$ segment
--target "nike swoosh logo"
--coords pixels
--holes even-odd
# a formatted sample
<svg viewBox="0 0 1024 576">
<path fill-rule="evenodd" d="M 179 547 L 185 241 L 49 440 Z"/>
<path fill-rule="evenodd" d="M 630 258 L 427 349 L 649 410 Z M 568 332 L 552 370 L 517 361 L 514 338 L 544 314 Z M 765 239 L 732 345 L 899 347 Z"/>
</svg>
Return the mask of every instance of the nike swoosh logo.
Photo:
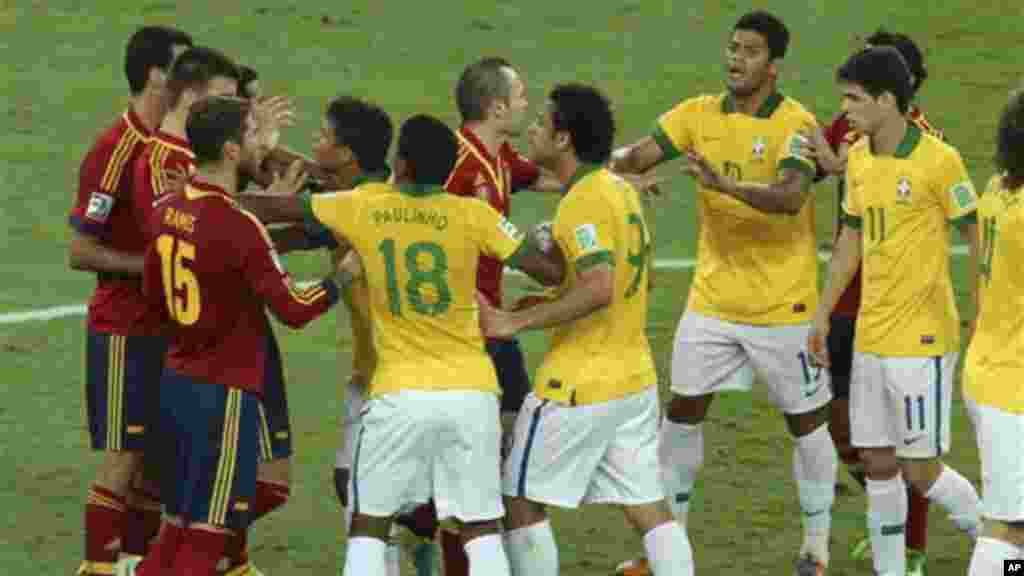
<svg viewBox="0 0 1024 576">
<path fill-rule="evenodd" d="M 827 509 L 823 509 L 812 512 L 804 512 L 804 516 L 807 517 L 814 517 L 825 513 L 829 510 L 826 508 Z"/>
<path fill-rule="evenodd" d="M 924 436 L 920 435 L 908 439 L 904 439 L 904 444 L 909 446 L 910 445 L 917 442 L 918 441 L 924 437 Z"/>
</svg>

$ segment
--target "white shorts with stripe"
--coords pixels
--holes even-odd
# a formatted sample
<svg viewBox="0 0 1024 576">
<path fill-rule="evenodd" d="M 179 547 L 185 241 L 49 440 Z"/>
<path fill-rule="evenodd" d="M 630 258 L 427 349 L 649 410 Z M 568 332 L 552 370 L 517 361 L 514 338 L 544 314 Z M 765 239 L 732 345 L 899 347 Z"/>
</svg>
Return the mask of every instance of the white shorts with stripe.
<svg viewBox="0 0 1024 576">
<path fill-rule="evenodd" d="M 939 457 L 949 451 L 953 380 L 959 353 L 953 353 L 932 357 L 886 357 L 855 351 L 851 375 L 850 410 L 852 445 L 859 448 L 894 447 L 898 457 L 910 459 L 926 459 Z"/>
<path fill-rule="evenodd" d="M 832 396 L 828 372 L 811 364 L 805 347 L 810 324 L 763 326 L 734 323 L 687 311 L 682 317 L 677 327 L 672 358 L 671 391 L 683 397 L 701 396 L 728 390 L 751 390 L 755 379 L 767 386 L 771 400 L 786 414 L 801 414 L 810 412 L 828 403 Z"/>
<path fill-rule="evenodd" d="M 982 468 L 983 495 L 983 517 L 1004 522 L 1024 522 L 1024 452 L 1021 448 L 1021 440 L 1024 436 L 1024 414 L 1009 412 L 993 406 L 974 404 L 975 426 Z"/>
<path fill-rule="evenodd" d="M 657 450 L 660 415 L 657 389 L 653 386 L 643 392 L 604 403 L 574 406 L 566 406 L 540 399 L 532 393 L 528 395 L 517 417 L 512 448 L 504 466 L 503 491 L 508 496 L 522 497 L 535 502 L 567 508 L 576 508 L 582 503 L 603 503 L 625 505 L 640 505 L 659 501 L 665 498 L 660 478 Z"/>
</svg>

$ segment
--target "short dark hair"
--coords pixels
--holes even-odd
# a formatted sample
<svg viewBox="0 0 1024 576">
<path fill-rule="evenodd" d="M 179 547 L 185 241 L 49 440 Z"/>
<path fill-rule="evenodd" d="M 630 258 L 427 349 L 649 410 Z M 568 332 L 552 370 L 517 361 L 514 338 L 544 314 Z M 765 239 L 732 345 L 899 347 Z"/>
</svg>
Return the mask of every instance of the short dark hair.
<svg viewBox="0 0 1024 576">
<path fill-rule="evenodd" d="M 427 115 L 417 115 L 410 118 L 403 123 L 400 130 L 397 155 L 409 164 L 413 181 L 418 184 L 429 185 L 444 185 L 456 163 L 458 151 L 458 143 L 452 130 L 440 120 Z"/>
<path fill-rule="evenodd" d="M 909 68 L 897 49 L 887 46 L 864 49 L 853 55 L 837 71 L 837 81 L 861 86 L 867 93 L 876 98 L 886 92 L 890 93 L 896 98 L 898 110 L 902 113 L 907 113 L 912 93 Z"/>
<path fill-rule="evenodd" d="M 999 170 L 1006 173 L 1013 182 L 1018 185 L 1024 182 L 1024 92 L 1018 90 L 1011 97 L 1000 116 L 997 132 L 997 141 L 995 162 Z"/>
<path fill-rule="evenodd" d="M 248 92 L 247 85 L 252 82 L 259 80 L 258 72 L 252 67 L 245 65 L 238 65 L 238 80 L 239 96 L 250 100 L 254 95 Z"/>
<path fill-rule="evenodd" d="M 744 30 L 756 32 L 764 37 L 772 59 L 783 59 L 787 51 L 790 38 L 790 33 L 784 23 L 777 17 L 767 11 L 753 11 L 742 16 L 732 30 Z"/>
<path fill-rule="evenodd" d="M 488 107 L 497 99 L 509 99 L 511 87 L 507 77 L 502 69 L 511 66 L 506 59 L 498 57 L 488 57 L 475 62 L 464 69 L 456 85 L 455 96 L 458 109 L 463 122 L 484 120 Z"/>
<path fill-rule="evenodd" d="M 350 147 L 361 169 L 367 172 L 378 172 L 387 168 L 387 155 L 393 136 L 393 125 L 387 113 L 377 105 L 351 96 L 340 96 L 330 102 L 325 114 L 335 133 L 335 144 Z"/>
<path fill-rule="evenodd" d="M 239 70 L 232 60 L 221 52 L 212 48 L 201 46 L 196 46 L 188 49 L 176 59 L 169 74 L 166 87 L 169 106 L 173 108 L 177 105 L 183 92 L 188 88 L 203 90 L 213 78 L 218 77 L 232 78 L 237 81 L 240 77 Z"/>
<path fill-rule="evenodd" d="M 555 87 L 549 97 L 554 106 L 552 113 L 552 123 L 556 131 L 568 131 L 576 156 L 580 161 L 596 164 L 603 164 L 609 159 L 615 135 L 615 123 L 609 100 L 595 88 L 580 84 L 563 84 Z"/>
<path fill-rule="evenodd" d="M 927 70 L 925 66 L 923 53 L 910 37 L 904 34 L 891 32 L 881 28 L 865 39 L 866 44 L 873 46 L 891 46 L 899 51 L 914 78 L 912 82 L 912 96 L 916 94 L 928 76 Z"/>
<path fill-rule="evenodd" d="M 192 38 L 184 32 L 175 28 L 160 26 L 147 26 L 139 29 L 130 37 L 125 50 L 124 70 L 132 94 L 137 95 L 143 91 L 148 80 L 151 69 L 158 68 L 165 70 L 170 67 L 174 58 L 173 48 L 177 45 L 192 46 L 193 42 Z"/>
<path fill-rule="evenodd" d="M 224 144 L 229 141 L 242 144 L 246 127 L 246 118 L 250 115 L 251 105 L 243 99 L 230 97 L 213 97 L 202 99 L 194 103 L 190 108 L 186 124 L 186 134 L 194 154 L 197 166 L 220 161 L 222 157 Z"/>
</svg>

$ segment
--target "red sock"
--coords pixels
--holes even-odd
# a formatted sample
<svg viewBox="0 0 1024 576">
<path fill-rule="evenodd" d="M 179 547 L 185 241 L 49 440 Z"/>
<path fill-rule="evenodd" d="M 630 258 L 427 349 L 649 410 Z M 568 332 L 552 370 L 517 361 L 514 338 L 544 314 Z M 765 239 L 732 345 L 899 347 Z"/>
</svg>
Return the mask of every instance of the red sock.
<svg viewBox="0 0 1024 576">
<path fill-rule="evenodd" d="M 119 549 L 118 542 L 122 536 L 126 507 L 124 497 L 116 494 L 105 488 L 93 484 L 89 491 L 85 508 L 85 559 L 84 574 L 107 573 L 107 569 L 113 570 L 113 564 L 117 561 Z"/>
<path fill-rule="evenodd" d="M 908 511 L 906 527 L 906 548 L 924 553 L 926 549 L 927 541 L 929 500 L 908 484 L 907 488 L 908 496 Z"/>
<path fill-rule="evenodd" d="M 287 501 L 290 495 L 290 485 L 264 481 L 257 481 L 256 490 L 249 521 L 250 525 L 258 519 L 283 506 Z M 229 538 L 225 552 L 225 556 L 229 558 L 231 568 L 243 565 L 249 561 L 247 549 L 247 530 L 241 529 Z"/>
<path fill-rule="evenodd" d="M 229 535 L 228 533 L 190 528 L 185 530 L 182 544 L 179 548 L 174 561 L 172 573 L 177 575 L 202 576 L 217 576 L 217 565 L 223 555 Z"/>
<path fill-rule="evenodd" d="M 135 490 L 133 496 L 133 501 L 128 505 L 127 514 L 122 537 L 122 552 L 132 555 L 144 556 L 150 543 L 160 530 L 161 522 L 161 511 L 159 499 L 143 491 Z"/>
<path fill-rule="evenodd" d="M 469 576 L 469 561 L 463 546 L 459 534 L 443 529 L 440 532 L 440 543 L 442 558 L 443 570 L 444 576 Z"/>
<path fill-rule="evenodd" d="M 161 576 L 170 571 L 183 538 L 185 531 L 182 527 L 168 523 L 164 523 L 158 538 L 143 560 L 136 568 L 135 576 Z"/>
</svg>

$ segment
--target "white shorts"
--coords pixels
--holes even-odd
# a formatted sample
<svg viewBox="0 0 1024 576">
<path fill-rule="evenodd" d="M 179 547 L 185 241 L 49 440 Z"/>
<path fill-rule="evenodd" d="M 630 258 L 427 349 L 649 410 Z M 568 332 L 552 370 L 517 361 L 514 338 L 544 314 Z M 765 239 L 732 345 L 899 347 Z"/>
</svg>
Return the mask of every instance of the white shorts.
<svg viewBox="0 0 1024 576">
<path fill-rule="evenodd" d="M 439 519 L 454 518 L 463 522 L 480 522 L 496 520 L 505 516 L 501 497 L 499 399 L 495 393 L 467 390 L 431 391 L 409 390 L 371 398 L 365 404 L 352 467 L 351 494 L 355 512 L 374 517 L 390 517 L 412 505 L 434 499 Z"/>
<path fill-rule="evenodd" d="M 341 446 L 336 452 L 336 469 L 351 469 L 355 451 L 355 447 L 361 420 L 361 414 L 366 401 L 366 387 L 353 379 L 348 382 L 344 402 L 344 413 L 343 417 Z"/>
<path fill-rule="evenodd" d="M 927 459 L 939 457 L 949 451 L 953 383 L 958 353 L 949 353 L 940 357 L 884 357 L 855 351 L 853 356 L 850 393 L 851 445 L 860 448 L 894 447 L 898 457 L 911 459 Z"/>
<path fill-rule="evenodd" d="M 1021 448 L 1021 440 L 1024 436 L 1024 414 L 1011 413 L 988 405 L 975 405 L 975 423 L 982 468 L 982 512 L 984 517 L 1003 522 L 1024 522 L 1024 452 Z"/>
<path fill-rule="evenodd" d="M 605 503 L 625 505 L 640 505 L 659 501 L 664 498 L 659 472 L 658 453 L 659 402 L 656 387 L 628 397 L 598 404 L 566 406 L 540 399 L 532 393 L 528 395 L 517 417 L 512 448 L 504 466 L 503 490 L 506 495 L 526 498 L 535 502 L 567 508 L 577 508 L 581 503 Z"/>
<path fill-rule="evenodd" d="M 672 358 L 671 391 L 680 396 L 699 396 L 729 390 L 751 390 L 755 376 L 767 386 L 771 399 L 786 414 L 801 414 L 810 412 L 828 403 L 832 396 L 827 370 L 813 366 L 806 351 L 806 341 L 810 325 L 757 326 L 729 322 L 686 311 L 678 324 Z"/>
</svg>

